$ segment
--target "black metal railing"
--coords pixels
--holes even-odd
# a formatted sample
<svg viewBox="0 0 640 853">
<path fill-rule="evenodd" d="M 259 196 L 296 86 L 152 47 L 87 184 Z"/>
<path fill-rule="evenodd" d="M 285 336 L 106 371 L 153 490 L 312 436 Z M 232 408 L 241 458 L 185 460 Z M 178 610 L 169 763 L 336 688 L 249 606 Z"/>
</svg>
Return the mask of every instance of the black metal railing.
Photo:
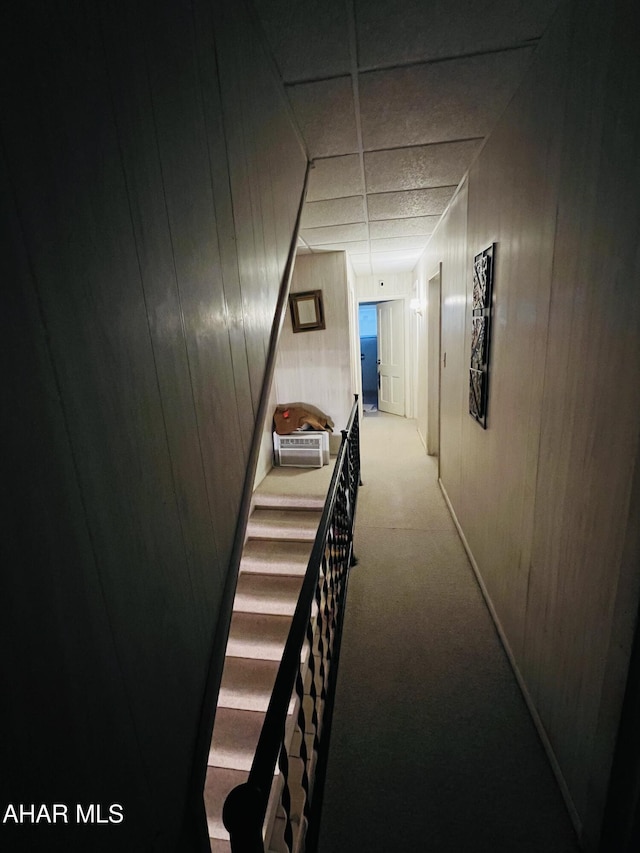
<svg viewBox="0 0 640 853">
<path fill-rule="evenodd" d="M 353 562 L 353 530 L 360 477 L 358 400 L 356 396 L 347 427 L 342 433 L 342 440 L 322 515 L 251 768 L 247 781 L 230 792 L 224 804 L 223 821 L 230 834 L 232 853 L 262 853 L 273 832 L 281 832 L 281 841 L 291 853 L 300 848 L 310 818 L 315 772 L 323 729 L 327 729 L 335 682 L 349 570 Z M 278 797 L 278 809 L 273 808 L 274 797 Z"/>
</svg>

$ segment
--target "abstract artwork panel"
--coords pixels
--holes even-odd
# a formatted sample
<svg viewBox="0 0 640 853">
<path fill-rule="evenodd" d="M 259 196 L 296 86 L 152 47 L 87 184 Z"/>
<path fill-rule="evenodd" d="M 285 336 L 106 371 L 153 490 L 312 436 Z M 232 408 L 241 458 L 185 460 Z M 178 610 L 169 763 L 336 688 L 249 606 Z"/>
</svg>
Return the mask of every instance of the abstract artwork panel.
<svg viewBox="0 0 640 853">
<path fill-rule="evenodd" d="M 469 410 L 471 415 L 477 420 L 482 423 L 485 416 L 485 376 L 484 372 L 478 370 L 470 369 L 469 402 Z"/>
<path fill-rule="evenodd" d="M 472 318 L 472 332 L 471 355 L 471 368 L 481 370 L 484 366 L 486 359 L 486 347 L 488 318 L 483 316 Z"/>
<path fill-rule="evenodd" d="M 491 295 L 492 253 L 492 246 L 490 248 L 481 253 L 474 258 L 473 277 L 473 286 L 472 311 L 482 310 L 489 307 Z"/>
<path fill-rule="evenodd" d="M 470 374 L 469 397 L 469 413 L 485 430 L 487 427 L 487 417 L 491 324 L 493 288 L 494 260 L 496 244 L 492 244 L 474 257 L 472 281 L 473 282 L 472 297 Z"/>
</svg>

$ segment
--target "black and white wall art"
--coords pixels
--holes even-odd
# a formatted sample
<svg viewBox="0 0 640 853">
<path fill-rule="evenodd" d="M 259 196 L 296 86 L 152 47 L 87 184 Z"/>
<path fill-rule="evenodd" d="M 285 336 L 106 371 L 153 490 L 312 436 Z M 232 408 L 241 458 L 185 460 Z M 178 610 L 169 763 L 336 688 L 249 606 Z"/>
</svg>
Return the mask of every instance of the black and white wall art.
<svg viewBox="0 0 640 853">
<path fill-rule="evenodd" d="M 489 347 L 490 339 L 495 243 L 475 256 L 473 266 L 473 280 L 471 334 L 471 347 L 469 375 L 469 413 L 485 430 L 487 427 L 488 380 L 489 364 Z"/>
</svg>

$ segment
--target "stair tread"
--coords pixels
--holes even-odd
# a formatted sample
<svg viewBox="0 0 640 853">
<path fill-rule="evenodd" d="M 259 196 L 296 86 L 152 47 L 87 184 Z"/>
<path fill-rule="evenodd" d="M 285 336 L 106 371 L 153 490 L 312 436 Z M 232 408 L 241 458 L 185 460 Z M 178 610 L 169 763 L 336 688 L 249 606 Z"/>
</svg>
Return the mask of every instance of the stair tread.
<svg viewBox="0 0 640 853">
<path fill-rule="evenodd" d="M 246 781 L 248 776 L 248 772 L 240 770 L 216 767 L 208 767 L 204 790 L 204 800 L 207 819 L 209 838 L 227 840 L 229 835 L 222 821 L 222 811 L 225 800 L 232 789 Z"/>
<path fill-rule="evenodd" d="M 326 494 L 315 494 L 310 492 L 296 495 L 264 491 L 254 493 L 253 500 L 254 508 L 279 508 L 284 507 L 296 510 L 306 509 L 313 510 L 323 510 L 326 499 Z"/>
<path fill-rule="evenodd" d="M 233 708 L 266 712 L 273 689 L 280 661 L 241 658 L 237 657 L 226 657 L 218 702 L 219 707 Z M 294 706 L 293 698 L 289 706 L 289 714 Z"/>
<path fill-rule="evenodd" d="M 264 712 L 223 708 L 219 708 L 216 713 L 215 722 L 208 763 L 210 766 L 249 771 L 253 758 L 265 716 Z"/>
<path fill-rule="evenodd" d="M 232 618 L 226 653 L 228 658 L 259 659 L 269 661 L 275 661 L 279 663 L 291 625 L 291 618 L 287 616 L 264 614 L 234 612 Z"/>
<path fill-rule="evenodd" d="M 275 540 L 265 540 L 251 539 L 246 542 L 241 560 L 240 569 L 241 574 L 256 574 L 294 576 L 299 577 L 305 574 L 311 551 L 311 542 L 303 542 Z"/>
<path fill-rule="evenodd" d="M 248 539 L 276 539 L 300 541 L 314 541 L 316 535 L 321 516 L 321 511 L 309 510 L 259 509 L 254 510 L 249 520 L 247 531 Z"/>
<path fill-rule="evenodd" d="M 251 659 L 232 657 L 226 657 L 218 703 L 220 707 L 236 708 L 248 710 L 266 711 L 273 688 L 278 667 L 278 661 Z"/>
<path fill-rule="evenodd" d="M 241 573 L 239 577 L 234 602 L 234 611 L 240 612 L 261 613 L 279 615 L 293 615 L 300 591 L 303 578 L 295 576 Z"/>
<path fill-rule="evenodd" d="M 225 657 L 231 659 L 274 661 L 280 663 L 292 621 L 292 617 L 266 614 L 234 613 L 232 619 Z M 301 651 L 301 664 L 306 664 L 309 654 L 308 642 L 304 642 Z M 316 631 L 317 606 L 314 600 L 312 607 L 313 630 Z"/>
</svg>

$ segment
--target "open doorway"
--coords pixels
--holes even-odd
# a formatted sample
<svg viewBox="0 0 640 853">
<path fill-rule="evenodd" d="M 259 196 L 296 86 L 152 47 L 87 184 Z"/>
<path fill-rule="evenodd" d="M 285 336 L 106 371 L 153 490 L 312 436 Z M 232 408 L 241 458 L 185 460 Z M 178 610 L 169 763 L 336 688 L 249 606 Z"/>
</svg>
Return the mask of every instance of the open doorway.
<svg viewBox="0 0 640 853">
<path fill-rule="evenodd" d="M 378 402 L 378 338 L 376 303 L 360 303 L 359 310 L 360 354 L 362 382 L 362 400 L 364 412 L 369 413 L 377 410 Z"/>
<path fill-rule="evenodd" d="M 359 304 L 359 326 L 363 408 L 366 415 L 378 410 L 401 416 L 405 416 L 405 363 L 404 318 L 405 308 L 403 300 L 387 300 L 375 302 L 367 302 Z"/>
</svg>

